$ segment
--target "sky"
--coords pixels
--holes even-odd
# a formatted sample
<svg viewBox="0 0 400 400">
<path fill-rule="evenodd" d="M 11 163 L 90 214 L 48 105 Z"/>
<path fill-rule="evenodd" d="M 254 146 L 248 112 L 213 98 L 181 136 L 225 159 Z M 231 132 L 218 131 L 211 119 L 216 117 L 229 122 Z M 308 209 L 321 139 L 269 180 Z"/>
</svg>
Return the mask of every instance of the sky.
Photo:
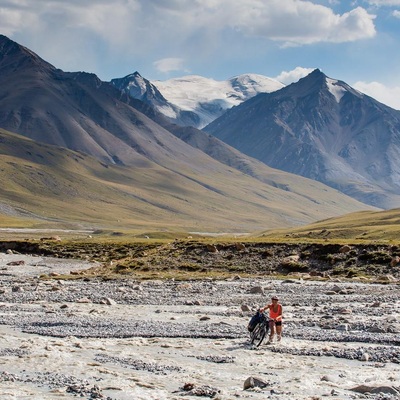
<svg viewBox="0 0 400 400">
<path fill-rule="evenodd" d="M 254 73 L 277 79 L 286 84 L 295 82 L 317 67 L 329 77 L 344 81 L 355 88 L 396 109 L 400 109 L 400 0 L 139 0 L 0 0 L 0 33 L 28 48 L 56 67 L 68 72 L 82 71 L 94 73 L 103 81 L 120 78 L 137 71 L 148 80 L 162 80 L 189 75 L 197 75 L 218 80 L 225 80 L 241 74 Z"/>
</svg>

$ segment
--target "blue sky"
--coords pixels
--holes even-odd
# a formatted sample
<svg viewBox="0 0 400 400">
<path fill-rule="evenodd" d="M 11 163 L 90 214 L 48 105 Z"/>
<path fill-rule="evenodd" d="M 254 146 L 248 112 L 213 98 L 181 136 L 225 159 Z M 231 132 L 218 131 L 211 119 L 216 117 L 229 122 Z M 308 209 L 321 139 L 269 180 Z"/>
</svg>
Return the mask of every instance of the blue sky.
<svg viewBox="0 0 400 400">
<path fill-rule="evenodd" d="M 103 82 L 124 76 L 136 71 L 149 80 L 164 80 L 191 74 L 221 80 L 245 73 L 255 73 L 278 79 L 287 84 L 296 81 L 315 68 L 319 68 L 329 77 L 342 80 L 356 88 L 395 108 L 400 109 L 400 0 L 210 0 L 0 0 L 0 33 L 31 49 L 48 62 L 65 71 L 83 71 L 96 73 Z"/>
</svg>

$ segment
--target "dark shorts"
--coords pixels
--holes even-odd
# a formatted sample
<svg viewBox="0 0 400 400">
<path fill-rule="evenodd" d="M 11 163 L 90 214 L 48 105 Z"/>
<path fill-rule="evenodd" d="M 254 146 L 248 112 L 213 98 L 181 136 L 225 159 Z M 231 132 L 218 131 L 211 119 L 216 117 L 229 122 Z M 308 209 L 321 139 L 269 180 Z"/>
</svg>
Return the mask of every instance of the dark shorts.
<svg viewBox="0 0 400 400">
<path fill-rule="evenodd" d="M 281 326 L 282 325 L 282 321 L 270 321 L 271 324 L 275 324 L 275 326 Z"/>
</svg>

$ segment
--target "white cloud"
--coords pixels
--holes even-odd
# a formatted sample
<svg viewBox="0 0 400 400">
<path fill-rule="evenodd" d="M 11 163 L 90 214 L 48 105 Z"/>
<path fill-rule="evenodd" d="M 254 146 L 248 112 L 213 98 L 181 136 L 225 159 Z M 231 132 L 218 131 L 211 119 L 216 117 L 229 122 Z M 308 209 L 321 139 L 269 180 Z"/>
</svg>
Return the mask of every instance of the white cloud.
<svg viewBox="0 0 400 400">
<path fill-rule="evenodd" d="M 365 82 L 359 81 L 352 85 L 356 89 L 391 107 L 400 110 L 400 87 L 388 87 L 378 82 Z"/>
<path fill-rule="evenodd" d="M 29 24 L 31 26 L 34 24 L 35 16 L 31 14 L 26 15 L 17 8 L 9 7 L 1 7 L 0 3 L 0 19 L 1 33 L 4 35 L 8 35 L 10 36 L 14 34 L 20 29 L 21 25 L 25 24 Z"/>
<path fill-rule="evenodd" d="M 3 33 L 41 55 L 45 59 L 64 70 L 82 69 L 95 72 L 104 69 L 104 64 L 131 62 L 148 59 L 167 58 L 173 55 L 200 64 L 221 52 L 228 53 L 236 42 L 246 45 L 246 40 L 257 38 L 268 46 L 272 40 L 284 46 L 298 46 L 324 42 L 348 42 L 373 37 L 375 33 L 374 17 L 360 6 L 342 14 L 335 14 L 331 7 L 304 0 L 115 0 L 99 0 L 93 1 L 71 0 L 0 0 L 0 25 Z"/>
<path fill-rule="evenodd" d="M 73 35 L 78 32 L 84 35 L 95 34 L 112 45 L 121 46 L 121 44 L 142 47 L 142 42 L 153 46 L 161 41 L 174 40 L 181 44 L 194 35 L 207 36 L 208 32 L 222 32 L 227 29 L 233 29 L 245 35 L 261 37 L 272 40 L 294 43 L 298 45 L 320 42 L 345 42 L 373 36 L 375 32 L 373 21 L 374 16 L 367 13 L 365 9 L 358 7 L 341 15 L 335 14 L 331 8 L 303 0 L 168 0 L 99 0 L 92 2 L 53 0 L 16 0 L 10 1 L 0 0 L 0 25 L 10 32 L 21 31 L 49 32 L 48 27 Z M 37 21 L 32 28 L 29 22 L 33 20 Z"/>
<path fill-rule="evenodd" d="M 271 0 L 267 3 L 258 3 L 258 7 L 254 6 L 248 12 L 245 7 L 237 12 L 238 27 L 246 34 L 259 36 L 273 40 L 283 42 L 287 45 L 301 45 L 322 42 L 348 42 L 373 37 L 376 33 L 373 20 L 376 16 L 368 14 L 365 9 L 359 7 L 341 15 L 335 14 L 330 8 L 312 3 L 308 1 L 294 0 Z"/>
<path fill-rule="evenodd" d="M 396 10 L 392 12 L 392 15 L 397 18 L 400 18 L 400 11 L 398 10 Z"/>
<path fill-rule="evenodd" d="M 161 72 L 166 73 L 174 71 L 183 71 L 188 72 L 184 67 L 184 60 L 180 58 L 165 58 L 157 61 L 153 63 L 157 70 Z"/>
<path fill-rule="evenodd" d="M 310 68 L 296 67 L 296 68 L 290 71 L 282 71 L 275 79 L 287 85 L 291 83 L 295 82 L 311 73 L 315 68 Z"/>
<path fill-rule="evenodd" d="M 368 3 L 372 5 L 379 6 L 395 6 L 400 5 L 400 0 L 367 0 Z"/>
</svg>

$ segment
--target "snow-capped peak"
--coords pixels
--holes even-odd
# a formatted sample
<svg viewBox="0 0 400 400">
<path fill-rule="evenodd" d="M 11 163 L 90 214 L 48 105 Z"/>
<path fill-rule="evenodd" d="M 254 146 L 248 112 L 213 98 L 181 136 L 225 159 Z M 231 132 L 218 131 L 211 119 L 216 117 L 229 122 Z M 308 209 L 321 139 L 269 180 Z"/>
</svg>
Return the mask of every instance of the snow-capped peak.
<svg viewBox="0 0 400 400">
<path fill-rule="evenodd" d="M 346 92 L 346 88 L 341 85 L 339 81 L 326 77 L 326 82 L 328 89 L 330 92 L 335 98 L 337 102 L 338 103 L 339 103 L 341 99 Z"/>
<path fill-rule="evenodd" d="M 225 111 L 260 93 L 269 93 L 280 89 L 284 87 L 282 83 L 267 77 L 255 74 L 243 74 L 224 81 L 220 81 L 195 75 L 186 76 L 163 81 L 153 81 L 151 82 L 171 105 L 175 106 L 182 110 L 192 112 L 197 114 L 199 118 L 199 122 L 197 127 L 201 128 L 211 122 L 218 117 Z"/>
</svg>

